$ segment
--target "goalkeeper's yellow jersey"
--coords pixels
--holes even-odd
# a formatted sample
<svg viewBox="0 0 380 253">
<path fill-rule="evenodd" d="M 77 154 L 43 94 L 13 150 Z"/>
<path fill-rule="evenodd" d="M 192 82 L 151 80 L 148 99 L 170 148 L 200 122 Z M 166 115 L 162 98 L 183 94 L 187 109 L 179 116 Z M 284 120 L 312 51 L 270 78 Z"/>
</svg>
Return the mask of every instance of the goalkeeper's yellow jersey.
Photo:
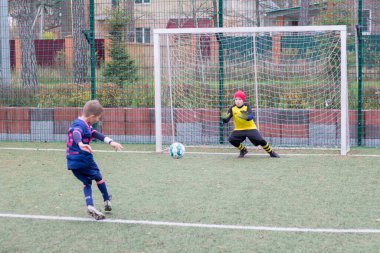
<svg viewBox="0 0 380 253">
<path fill-rule="evenodd" d="M 247 112 L 251 114 L 252 112 L 250 105 L 244 103 L 240 108 L 235 105 L 230 108 L 230 112 L 232 116 L 235 128 L 233 129 L 236 130 L 248 130 L 257 129 L 253 119 L 248 121 L 244 119 L 242 119 L 238 117 L 241 113 L 241 111 L 249 111 Z"/>
</svg>

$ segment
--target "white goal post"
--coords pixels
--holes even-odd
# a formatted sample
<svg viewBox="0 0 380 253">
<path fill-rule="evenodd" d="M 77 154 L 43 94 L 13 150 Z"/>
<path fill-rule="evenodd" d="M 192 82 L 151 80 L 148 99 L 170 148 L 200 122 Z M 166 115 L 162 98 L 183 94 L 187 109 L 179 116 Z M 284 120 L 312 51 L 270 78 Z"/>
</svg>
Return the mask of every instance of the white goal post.
<svg viewBox="0 0 380 253">
<path fill-rule="evenodd" d="M 233 129 L 233 124 L 222 124 L 221 113 L 233 104 L 233 95 L 239 88 L 247 94 L 246 102 L 250 104 L 254 113 L 254 120 L 263 137 L 275 147 L 306 148 L 325 148 L 340 149 L 340 155 L 346 155 L 350 149 L 347 74 L 346 26 L 283 26 L 281 27 L 246 27 L 157 29 L 153 30 L 154 46 L 155 125 L 156 152 L 162 151 L 164 145 L 168 146 L 175 141 L 181 142 L 185 145 L 223 147 L 228 147 L 228 135 Z"/>
</svg>

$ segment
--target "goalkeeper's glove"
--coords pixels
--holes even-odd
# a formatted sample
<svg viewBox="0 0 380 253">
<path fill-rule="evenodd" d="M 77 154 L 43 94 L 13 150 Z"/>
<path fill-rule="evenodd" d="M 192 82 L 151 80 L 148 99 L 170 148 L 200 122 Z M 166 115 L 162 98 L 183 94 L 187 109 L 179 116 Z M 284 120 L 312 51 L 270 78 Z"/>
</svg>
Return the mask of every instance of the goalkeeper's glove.
<svg viewBox="0 0 380 253">
<path fill-rule="evenodd" d="M 227 112 L 228 113 L 223 113 L 222 115 L 222 119 L 224 123 L 227 123 L 229 120 L 231 116 L 231 114 Z"/>
<path fill-rule="evenodd" d="M 248 120 L 249 116 L 248 111 L 241 111 L 239 115 L 237 116 L 240 118 L 244 120 Z"/>
</svg>

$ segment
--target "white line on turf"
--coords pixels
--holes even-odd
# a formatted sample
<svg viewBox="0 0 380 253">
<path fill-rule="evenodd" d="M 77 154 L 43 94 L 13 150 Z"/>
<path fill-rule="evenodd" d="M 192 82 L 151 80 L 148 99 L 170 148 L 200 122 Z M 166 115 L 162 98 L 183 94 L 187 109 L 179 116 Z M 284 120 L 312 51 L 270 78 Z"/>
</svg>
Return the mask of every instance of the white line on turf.
<svg viewBox="0 0 380 253">
<path fill-rule="evenodd" d="M 18 148 L 4 147 L 0 147 L 0 150 L 9 150 L 30 151 L 48 151 L 61 152 L 65 152 L 65 150 L 63 149 L 59 149 L 37 148 Z M 231 155 L 236 156 L 236 153 L 220 152 L 204 152 L 189 151 L 185 152 L 188 154 L 207 155 Z M 281 156 L 290 156 L 288 157 L 297 156 L 338 156 L 338 154 L 326 154 L 320 153 L 316 154 L 298 153 L 294 153 L 290 154 L 281 154 Z M 117 151 L 117 153 L 127 153 L 142 154 L 157 153 L 154 151 Z M 347 156 L 358 157 L 380 157 L 380 153 L 379 155 L 375 154 L 350 154 Z M 112 150 L 94 150 L 94 152 L 105 153 L 113 153 L 116 151 Z M 249 154 L 246 156 L 267 156 L 267 154 L 265 153 L 261 153 L 257 154 Z"/>
<path fill-rule="evenodd" d="M 49 151 L 62 152 L 66 152 L 66 150 L 62 149 L 56 149 L 38 148 L 16 148 L 4 147 L 0 147 L 0 150 L 9 150 L 28 151 Z M 117 151 L 118 154 L 119 152 L 126 153 L 139 153 L 143 154 L 150 153 L 156 153 L 153 151 Z M 106 153 L 110 152 L 114 153 L 116 151 L 110 150 L 94 150 L 94 152 Z"/>
<path fill-rule="evenodd" d="M 34 215 L 8 214 L 0 214 L 0 217 L 5 218 L 13 218 L 32 219 L 45 220 L 68 221 L 93 222 L 106 223 L 129 224 L 138 224 L 143 225 L 162 226 L 204 228 L 224 229 L 237 230 L 249 230 L 262 231 L 285 232 L 294 232 L 317 233 L 354 233 L 367 234 L 380 233 L 380 229 L 344 229 L 322 228 L 309 228 L 287 227 L 277 227 L 255 226 L 230 225 L 216 224 L 189 223 L 157 221 L 139 220 L 108 219 L 97 221 L 91 218 L 56 216 Z"/>
</svg>

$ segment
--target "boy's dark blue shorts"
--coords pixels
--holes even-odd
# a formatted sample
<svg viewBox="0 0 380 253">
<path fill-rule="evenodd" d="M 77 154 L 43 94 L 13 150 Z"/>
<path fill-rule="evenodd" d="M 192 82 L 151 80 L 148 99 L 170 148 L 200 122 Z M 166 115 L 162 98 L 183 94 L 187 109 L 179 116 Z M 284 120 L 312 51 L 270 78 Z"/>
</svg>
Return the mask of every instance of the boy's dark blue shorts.
<svg viewBox="0 0 380 253">
<path fill-rule="evenodd" d="M 102 176 L 98 167 L 95 164 L 95 166 L 84 168 L 75 169 L 71 170 L 75 177 L 81 181 L 85 185 L 91 185 L 92 180 L 94 180 L 97 182 L 102 180 Z"/>
</svg>

